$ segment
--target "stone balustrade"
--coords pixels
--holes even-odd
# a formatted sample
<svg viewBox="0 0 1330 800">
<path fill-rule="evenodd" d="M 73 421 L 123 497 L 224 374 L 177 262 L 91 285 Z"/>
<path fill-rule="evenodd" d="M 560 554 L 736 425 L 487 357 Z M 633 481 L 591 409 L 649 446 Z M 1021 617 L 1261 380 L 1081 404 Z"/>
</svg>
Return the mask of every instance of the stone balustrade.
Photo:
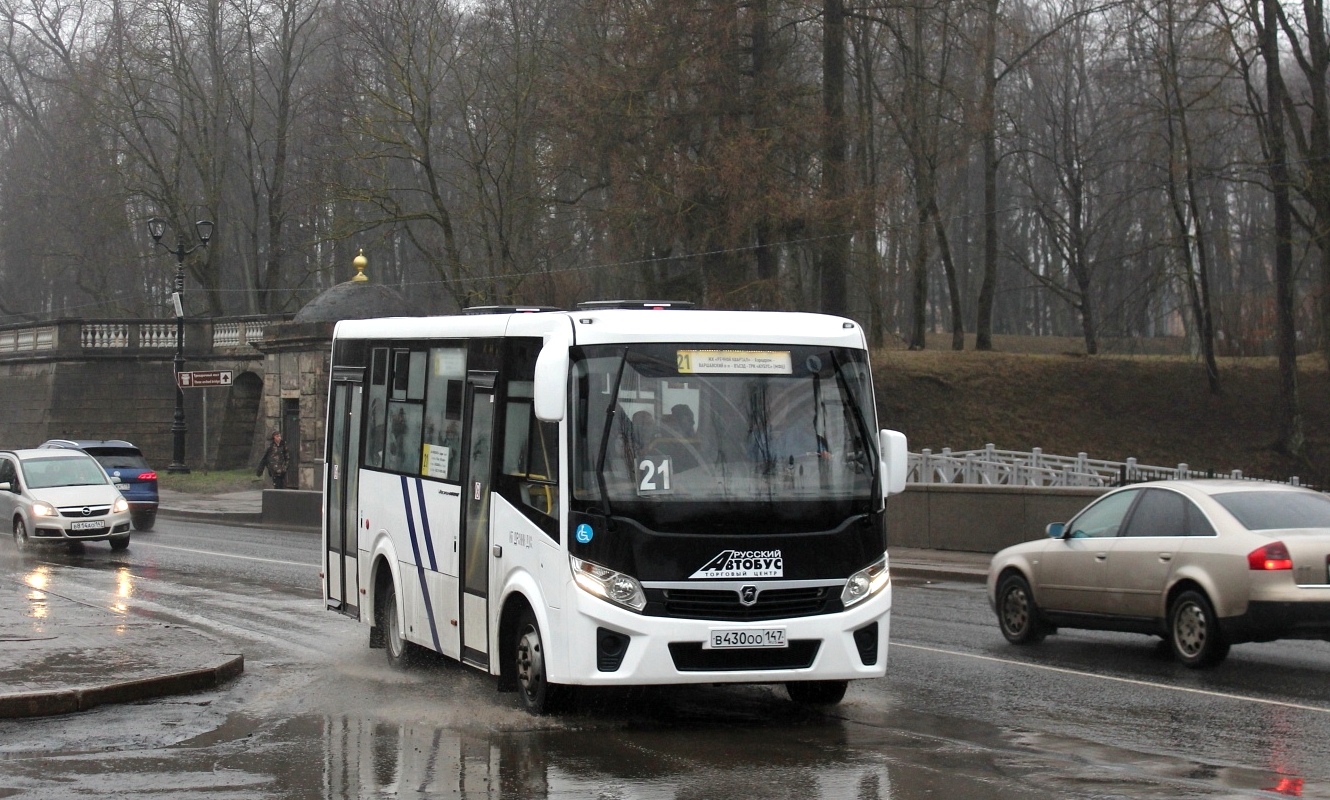
<svg viewBox="0 0 1330 800">
<path fill-rule="evenodd" d="M 0 331 L 0 355 L 13 354 L 26 354 L 54 350 L 57 342 L 57 328 L 53 325 L 43 325 L 18 328 L 7 328 Z"/>
<path fill-rule="evenodd" d="M 119 319 L 115 320 L 61 320 L 52 323 L 0 326 L 0 359 L 11 360 L 56 355 L 105 355 L 146 351 L 174 351 L 177 345 L 177 325 L 174 319 Z M 267 326 L 290 318 L 286 315 L 261 317 L 185 319 L 185 348 L 194 354 L 237 349 L 250 349 L 252 344 L 262 340 Z"/>
</svg>

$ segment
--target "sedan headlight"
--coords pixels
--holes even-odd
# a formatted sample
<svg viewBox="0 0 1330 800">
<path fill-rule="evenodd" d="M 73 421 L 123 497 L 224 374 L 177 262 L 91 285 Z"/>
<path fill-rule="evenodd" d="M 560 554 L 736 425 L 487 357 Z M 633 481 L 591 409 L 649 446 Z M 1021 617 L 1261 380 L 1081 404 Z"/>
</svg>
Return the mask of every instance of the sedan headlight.
<svg viewBox="0 0 1330 800">
<path fill-rule="evenodd" d="M 112 509 L 112 513 L 121 513 L 129 510 L 128 504 L 124 497 L 119 497 L 113 502 Z"/>
<path fill-rule="evenodd" d="M 37 517 L 48 517 L 58 516 L 57 510 L 49 503 L 42 501 L 35 501 L 31 508 L 31 513 Z"/>
<path fill-rule="evenodd" d="M 882 557 L 850 576 L 846 583 L 841 596 L 842 606 L 848 608 L 876 594 L 889 583 L 889 573 L 887 556 L 884 552 Z"/>
<path fill-rule="evenodd" d="M 570 556 L 570 563 L 576 584 L 585 591 L 610 602 L 636 612 L 641 612 L 646 603 L 645 595 L 639 582 L 634 577 Z"/>
</svg>

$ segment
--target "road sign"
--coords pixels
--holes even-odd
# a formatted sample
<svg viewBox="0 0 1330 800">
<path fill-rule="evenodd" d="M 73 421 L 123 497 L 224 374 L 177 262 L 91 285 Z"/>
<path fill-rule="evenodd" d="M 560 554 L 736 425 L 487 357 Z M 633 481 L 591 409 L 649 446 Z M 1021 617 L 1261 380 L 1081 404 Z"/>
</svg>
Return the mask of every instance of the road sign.
<svg viewBox="0 0 1330 800">
<path fill-rule="evenodd" d="M 224 386 L 231 386 L 233 378 L 233 370 L 210 370 L 208 371 L 184 371 L 177 373 L 177 383 L 180 388 L 202 388 Z"/>
</svg>

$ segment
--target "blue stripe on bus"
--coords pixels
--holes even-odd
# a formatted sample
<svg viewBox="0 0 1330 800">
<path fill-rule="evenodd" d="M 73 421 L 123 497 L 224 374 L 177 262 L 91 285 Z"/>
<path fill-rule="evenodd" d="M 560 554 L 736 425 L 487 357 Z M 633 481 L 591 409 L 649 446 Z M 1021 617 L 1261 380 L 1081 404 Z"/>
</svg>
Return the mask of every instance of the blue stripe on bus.
<svg viewBox="0 0 1330 800">
<path fill-rule="evenodd" d="M 422 532 L 429 558 L 431 570 L 438 571 L 435 553 L 433 546 L 423 488 L 423 481 L 418 478 L 414 480 L 417 492 L 418 504 L 421 521 Z"/>
<path fill-rule="evenodd" d="M 435 650 L 441 654 L 442 650 L 432 608 L 432 603 L 428 588 L 424 566 L 421 562 L 419 543 L 416 538 L 416 533 L 409 489 L 406 476 L 401 476 L 401 486 L 406 518 L 426 612 L 427 617 Z"/>
</svg>

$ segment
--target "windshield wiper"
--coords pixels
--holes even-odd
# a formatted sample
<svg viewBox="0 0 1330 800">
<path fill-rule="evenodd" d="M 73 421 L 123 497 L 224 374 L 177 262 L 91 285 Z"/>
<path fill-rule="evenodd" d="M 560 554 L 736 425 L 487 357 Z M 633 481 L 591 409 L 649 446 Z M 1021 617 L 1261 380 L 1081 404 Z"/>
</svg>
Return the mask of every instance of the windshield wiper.
<svg viewBox="0 0 1330 800">
<path fill-rule="evenodd" d="M 867 425 L 862 406 L 853 388 L 844 374 L 840 361 L 835 351 L 831 351 L 829 355 L 831 359 L 838 385 L 849 401 L 855 420 L 865 447 L 871 453 L 875 453 L 876 447 L 876 441 Z M 869 459 L 869 463 L 864 466 L 876 477 L 877 469 L 872 462 L 876 459 Z M 877 486 L 881 482 L 874 480 L 874 500 L 876 501 Z"/>
<path fill-rule="evenodd" d="M 597 459 L 596 470 L 596 477 L 602 500 L 604 504 L 606 517 L 612 517 L 611 503 L 604 474 L 605 461 L 607 455 L 614 418 L 616 414 L 623 373 L 627 362 L 629 350 L 625 346 L 616 372 L 613 389 L 608 403 L 602 433 L 601 444 Z"/>
</svg>

